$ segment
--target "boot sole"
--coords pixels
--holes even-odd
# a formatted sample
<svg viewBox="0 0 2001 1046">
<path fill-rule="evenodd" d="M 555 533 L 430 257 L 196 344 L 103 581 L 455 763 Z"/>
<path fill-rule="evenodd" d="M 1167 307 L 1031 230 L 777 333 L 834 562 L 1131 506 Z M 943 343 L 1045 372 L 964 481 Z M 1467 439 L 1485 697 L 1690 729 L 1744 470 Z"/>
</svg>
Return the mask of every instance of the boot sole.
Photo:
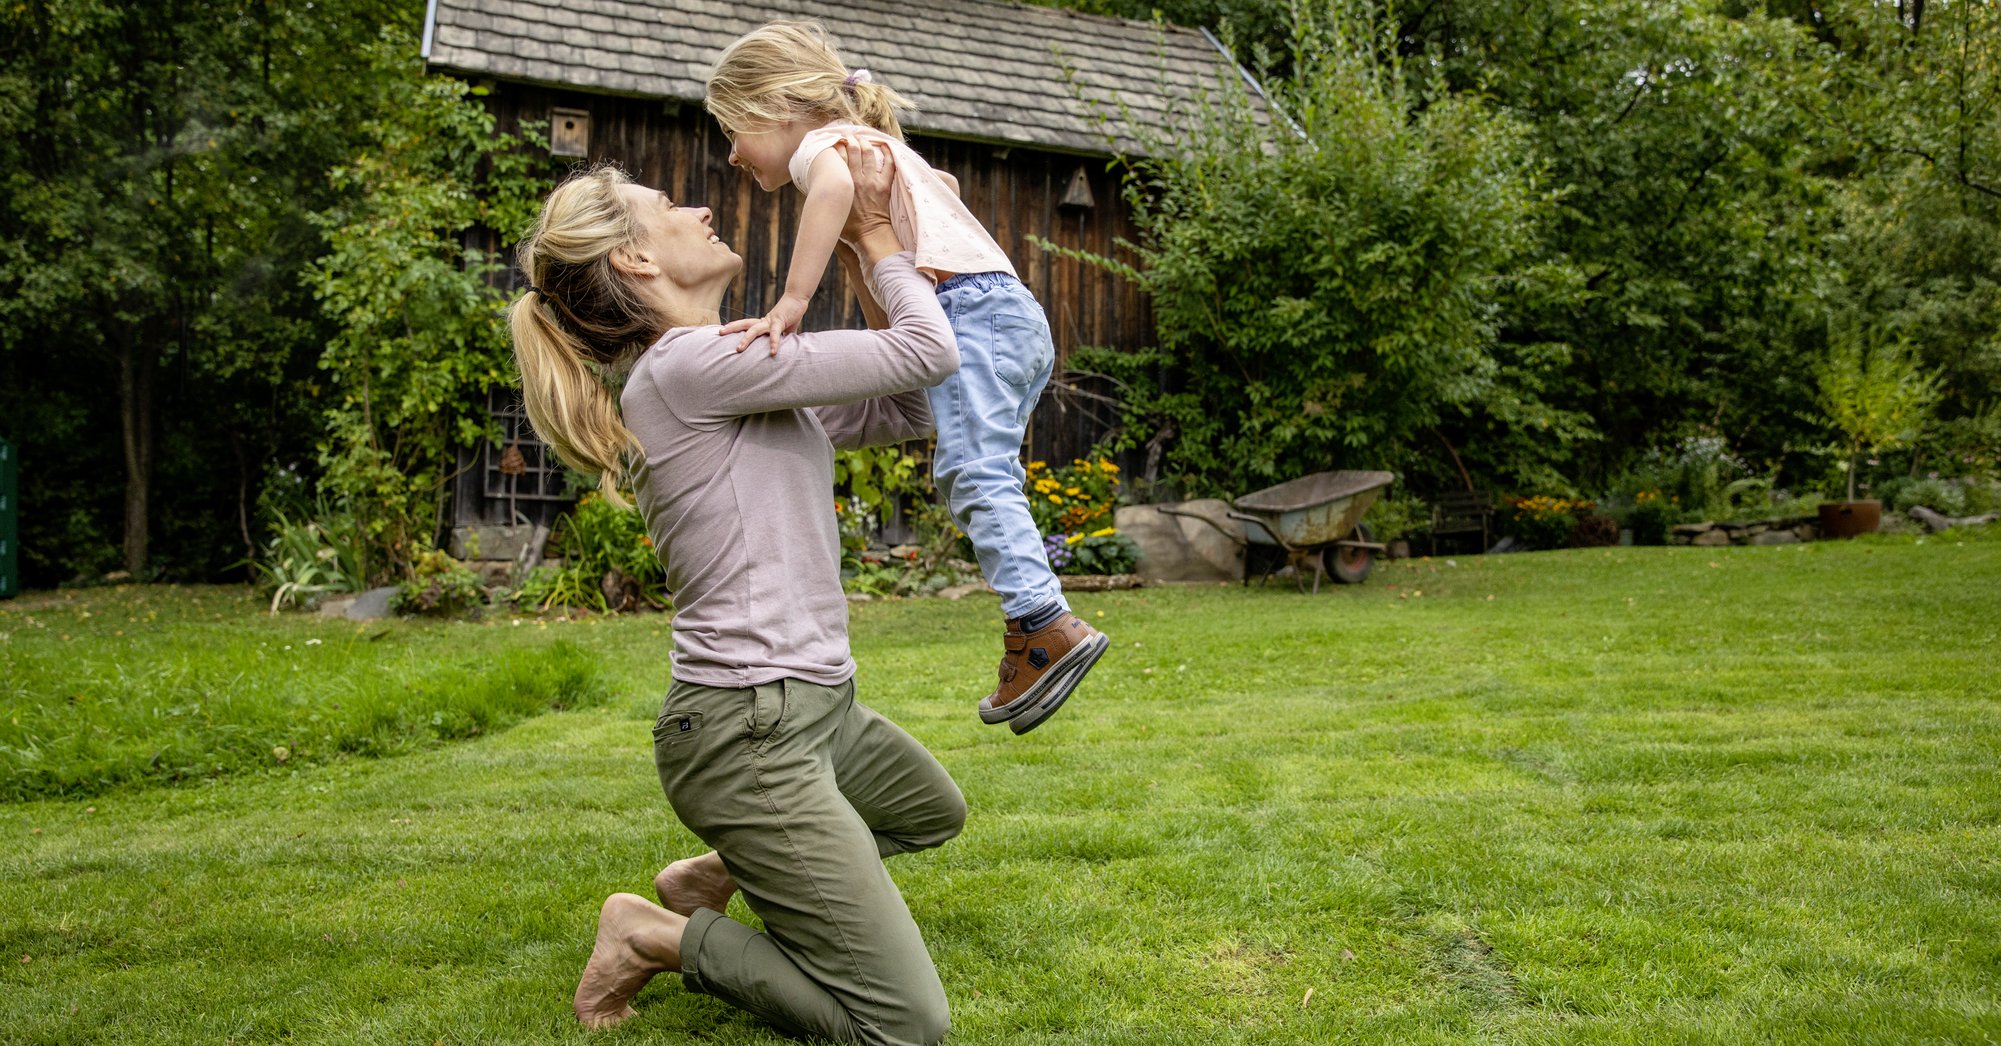
<svg viewBox="0 0 2001 1046">
<path fill-rule="evenodd" d="M 1006 722 L 1017 736 L 1032 729 L 1058 710 L 1082 678 L 1109 647 L 1109 638 L 1100 633 L 1069 652 L 1033 687 L 1006 706 L 996 709 L 979 709 L 980 718 L 989 725 Z"/>
</svg>

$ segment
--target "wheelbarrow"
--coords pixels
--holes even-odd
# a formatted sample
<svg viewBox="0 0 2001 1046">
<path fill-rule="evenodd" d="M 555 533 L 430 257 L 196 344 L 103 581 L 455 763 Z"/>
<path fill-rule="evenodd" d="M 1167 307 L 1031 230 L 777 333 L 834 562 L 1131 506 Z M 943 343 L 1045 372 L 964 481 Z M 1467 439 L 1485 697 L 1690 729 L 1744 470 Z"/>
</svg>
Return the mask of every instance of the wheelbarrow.
<svg viewBox="0 0 2001 1046">
<path fill-rule="evenodd" d="M 1375 556 L 1385 551 L 1385 545 L 1374 542 L 1362 516 L 1394 478 L 1392 472 L 1337 470 L 1312 474 L 1237 498 L 1227 516 L 1245 522 L 1247 544 L 1275 546 L 1284 551 L 1303 592 L 1307 569 L 1312 568 L 1312 590 L 1316 595 L 1323 574 L 1345 584 L 1361 583 L 1371 572 Z"/>
</svg>

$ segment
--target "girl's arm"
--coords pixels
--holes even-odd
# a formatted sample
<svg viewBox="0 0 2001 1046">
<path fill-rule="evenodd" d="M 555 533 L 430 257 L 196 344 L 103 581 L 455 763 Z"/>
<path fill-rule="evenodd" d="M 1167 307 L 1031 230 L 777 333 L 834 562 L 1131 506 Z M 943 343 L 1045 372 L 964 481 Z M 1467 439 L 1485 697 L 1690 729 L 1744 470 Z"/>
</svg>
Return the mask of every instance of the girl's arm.
<svg viewBox="0 0 2001 1046">
<path fill-rule="evenodd" d="M 844 235 L 860 255 L 864 291 L 885 313 L 884 329 L 869 331 L 825 331 L 802 335 L 778 362 L 754 361 L 732 350 L 727 335 L 692 333 L 668 346 L 664 366 L 642 369 L 667 408 L 696 425 L 724 424 L 745 415 L 792 408 L 813 408 L 832 442 L 843 447 L 902 440 L 928 432 L 932 421 L 923 390 L 949 376 L 959 365 L 957 346 L 929 279 L 917 271 L 893 229 L 887 208 L 894 166 L 885 147 L 860 146 L 846 157 L 858 195 Z"/>
<path fill-rule="evenodd" d="M 770 339 L 770 355 L 776 356 L 782 336 L 796 331 L 834 253 L 843 225 L 847 222 L 854 200 L 854 183 L 847 164 L 837 148 L 827 148 L 814 157 L 810 166 L 810 189 L 803 204 L 785 289 L 779 301 L 762 319 L 735 321 L 723 328 L 723 333 L 744 332 L 736 350 L 741 352 L 762 336 Z"/>
</svg>

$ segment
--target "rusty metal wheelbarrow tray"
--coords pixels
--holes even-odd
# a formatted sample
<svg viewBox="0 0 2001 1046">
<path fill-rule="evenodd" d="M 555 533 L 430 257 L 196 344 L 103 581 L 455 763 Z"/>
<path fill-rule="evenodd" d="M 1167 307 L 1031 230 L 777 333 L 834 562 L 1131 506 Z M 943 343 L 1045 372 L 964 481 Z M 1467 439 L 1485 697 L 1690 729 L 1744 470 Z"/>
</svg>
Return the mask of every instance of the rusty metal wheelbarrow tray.
<svg viewBox="0 0 2001 1046">
<path fill-rule="evenodd" d="M 1313 561 L 1315 593 L 1324 567 L 1340 580 L 1360 580 L 1324 561 L 1330 550 L 1337 556 L 1359 557 L 1359 576 L 1366 576 L 1372 556 L 1385 550 L 1383 545 L 1371 541 L 1361 518 L 1385 488 L 1393 482 L 1394 474 L 1382 471 L 1334 470 L 1307 475 L 1236 499 L 1228 516 L 1246 523 L 1246 538 L 1252 543 L 1282 547 L 1297 568 Z"/>
</svg>

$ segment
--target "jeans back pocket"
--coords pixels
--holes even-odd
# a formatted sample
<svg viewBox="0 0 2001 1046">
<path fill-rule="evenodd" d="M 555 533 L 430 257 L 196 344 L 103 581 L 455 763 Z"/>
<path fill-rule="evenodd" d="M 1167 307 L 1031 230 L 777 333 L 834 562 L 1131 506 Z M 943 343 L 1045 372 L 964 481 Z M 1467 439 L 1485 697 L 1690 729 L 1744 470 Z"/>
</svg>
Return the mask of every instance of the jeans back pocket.
<svg viewBox="0 0 2001 1046">
<path fill-rule="evenodd" d="M 1024 391 L 1047 369 L 1053 366 L 1054 352 L 1046 321 L 1042 317 L 1000 313 L 992 318 L 993 362 L 995 376 L 1008 385 Z"/>
</svg>

